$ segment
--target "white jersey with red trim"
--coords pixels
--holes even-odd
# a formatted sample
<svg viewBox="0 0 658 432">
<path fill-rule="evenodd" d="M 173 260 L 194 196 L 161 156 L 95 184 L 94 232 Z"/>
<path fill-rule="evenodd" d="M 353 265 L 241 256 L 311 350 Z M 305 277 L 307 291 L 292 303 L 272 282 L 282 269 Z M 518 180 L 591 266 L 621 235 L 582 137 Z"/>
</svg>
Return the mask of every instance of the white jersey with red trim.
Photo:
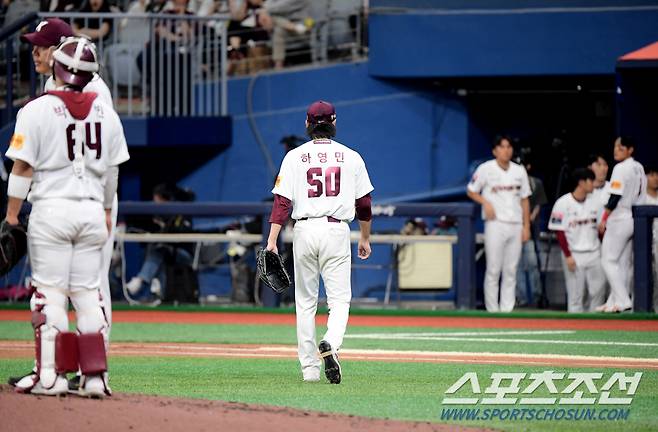
<svg viewBox="0 0 658 432">
<path fill-rule="evenodd" d="M 355 216 L 355 200 L 368 194 L 374 189 L 370 181 L 365 164 L 359 153 L 335 141 L 328 139 L 317 139 L 308 142 L 287 153 L 281 165 L 272 193 L 280 195 L 292 201 L 292 218 L 298 220 L 304 218 L 315 218 L 325 216 L 330 216 L 343 221 L 352 221 Z"/>
<path fill-rule="evenodd" d="M 510 162 L 508 169 L 503 169 L 494 159 L 483 163 L 477 168 L 468 186 L 468 190 L 482 195 L 494 207 L 497 221 L 512 223 L 522 223 L 523 217 L 521 199 L 529 197 L 531 193 L 527 173 L 524 167 L 513 162 Z M 486 218 L 483 210 L 482 217 Z"/>
<path fill-rule="evenodd" d="M 550 218 L 548 228 L 553 231 L 564 231 L 571 251 L 576 252 L 589 252 L 598 250 L 600 246 L 597 227 L 597 219 L 599 204 L 590 193 L 582 203 L 575 199 L 572 193 L 567 193 L 558 199 L 553 207 Z"/>
<path fill-rule="evenodd" d="M 111 93 L 107 85 L 101 77 L 96 72 L 91 81 L 83 88 L 83 92 L 93 92 L 98 94 L 98 97 L 110 106 L 113 107 L 113 101 Z M 44 86 L 44 92 L 56 90 L 56 85 L 52 74 L 47 80 Z"/>
<path fill-rule="evenodd" d="M 72 116 L 63 100 L 59 97 L 48 94 L 27 103 L 18 114 L 14 133 L 6 156 L 13 160 L 21 160 L 32 166 L 34 170 L 30 194 L 27 199 L 31 202 L 46 198 L 89 199 L 104 202 L 105 175 L 109 166 L 117 166 L 129 159 L 129 155 L 121 121 L 112 107 L 96 97 L 92 103 L 89 112 L 84 120 L 77 120 Z"/>
<path fill-rule="evenodd" d="M 621 196 L 620 200 L 610 216 L 608 220 L 613 220 L 632 219 L 632 206 L 643 204 L 646 198 L 647 181 L 643 166 L 633 158 L 629 157 L 623 161 L 616 164 L 613 169 L 610 184 L 610 194 Z"/>
</svg>

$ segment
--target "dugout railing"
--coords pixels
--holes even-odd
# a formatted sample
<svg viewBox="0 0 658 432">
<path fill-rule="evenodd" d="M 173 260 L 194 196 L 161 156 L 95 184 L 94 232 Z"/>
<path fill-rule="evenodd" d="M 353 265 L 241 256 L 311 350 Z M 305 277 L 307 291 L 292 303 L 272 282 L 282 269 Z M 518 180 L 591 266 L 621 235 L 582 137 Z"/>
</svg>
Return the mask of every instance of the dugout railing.
<svg viewBox="0 0 658 432">
<path fill-rule="evenodd" d="M 409 203 L 381 206 L 373 205 L 373 213 L 374 217 L 426 217 L 453 216 L 457 221 L 457 236 L 408 236 L 372 233 L 371 243 L 399 244 L 434 241 L 447 241 L 456 244 L 457 253 L 456 260 L 456 280 L 447 297 L 453 299 L 456 307 L 460 309 L 472 309 L 476 307 L 475 256 L 475 226 L 476 206 L 469 203 L 414 204 Z M 264 216 L 263 229 L 264 236 L 248 235 L 247 240 L 264 242 L 269 229 L 267 218 L 271 210 L 271 203 L 227 203 L 223 202 L 187 203 L 176 203 L 128 202 L 119 203 L 119 216 L 155 215 L 182 215 L 207 218 L 224 217 L 240 217 L 245 215 Z M 222 234 L 199 233 L 191 234 L 141 234 L 117 233 L 117 241 L 149 242 L 154 241 L 191 242 L 227 242 L 235 240 L 235 237 Z"/>
<path fill-rule="evenodd" d="M 653 234 L 653 226 L 654 218 L 658 218 L 658 206 L 643 205 L 645 206 L 633 206 L 634 228 L 633 246 L 634 280 L 634 311 L 639 312 L 647 312 L 653 310 L 654 284 L 654 272 L 653 245 L 654 241 Z"/>
</svg>

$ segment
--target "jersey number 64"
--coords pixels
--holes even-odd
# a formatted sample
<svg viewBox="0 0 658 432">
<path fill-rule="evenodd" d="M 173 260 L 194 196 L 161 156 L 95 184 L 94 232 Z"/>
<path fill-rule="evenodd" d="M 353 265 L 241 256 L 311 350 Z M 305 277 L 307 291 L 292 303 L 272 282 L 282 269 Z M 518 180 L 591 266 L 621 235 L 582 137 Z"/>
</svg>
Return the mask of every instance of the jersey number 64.
<svg viewBox="0 0 658 432">
<path fill-rule="evenodd" d="M 85 122 L 85 145 L 91 150 L 96 150 L 96 159 L 100 159 L 102 146 L 101 141 L 101 123 L 97 122 L 93 123 L 95 131 L 95 143 L 92 142 L 91 131 L 91 123 Z M 68 151 L 68 156 L 69 160 L 73 161 L 75 157 L 74 148 L 76 141 L 75 133 L 76 125 L 72 123 L 66 128 L 66 136 Z M 83 144 L 81 152 L 84 155 L 85 150 Z"/>
</svg>

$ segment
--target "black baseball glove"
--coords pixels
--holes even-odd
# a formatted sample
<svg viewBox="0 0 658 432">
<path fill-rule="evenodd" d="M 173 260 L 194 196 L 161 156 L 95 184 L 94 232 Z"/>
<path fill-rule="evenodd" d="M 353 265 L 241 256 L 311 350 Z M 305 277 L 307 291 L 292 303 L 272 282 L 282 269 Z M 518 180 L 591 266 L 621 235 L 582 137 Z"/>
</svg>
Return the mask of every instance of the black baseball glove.
<svg viewBox="0 0 658 432">
<path fill-rule="evenodd" d="M 0 224 L 0 276 L 7 274 L 23 257 L 27 252 L 27 238 L 25 230 L 22 225 L 12 225 L 3 220 Z"/>
<path fill-rule="evenodd" d="M 257 267 L 258 275 L 261 281 L 278 293 L 284 292 L 291 285 L 291 280 L 286 269 L 282 258 L 277 253 L 264 249 L 260 249 L 257 254 Z"/>
</svg>

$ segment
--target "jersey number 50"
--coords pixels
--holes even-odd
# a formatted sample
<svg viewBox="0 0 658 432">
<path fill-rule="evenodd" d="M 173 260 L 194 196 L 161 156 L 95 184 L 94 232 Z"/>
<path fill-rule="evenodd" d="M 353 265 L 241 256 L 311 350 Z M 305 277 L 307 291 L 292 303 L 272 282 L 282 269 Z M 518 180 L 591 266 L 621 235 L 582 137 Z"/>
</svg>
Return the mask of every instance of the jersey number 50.
<svg viewBox="0 0 658 432">
<path fill-rule="evenodd" d="M 319 167 L 314 167 L 307 170 L 307 183 L 313 187 L 308 189 L 308 197 L 311 198 L 322 196 L 324 191 L 327 197 L 331 197 L 339 195 L 340 191 L 340 185 L 341 167 L 327 167 L 323 172 L 323 168 Z M 322 179 L 324 176 L 324 184 Z"/>
<path fill-rule="evenodd" d="M 85 123 L 85 145 L 91 150 L 96 150 L 96 159 L 101 159 L 101 150 L 102 146 L 101 141 L 101 122 L 94 122 L 95 134 L 95 143 L 92 142 L 91 133 L 91 123 Z M 66 136 L 68 151 L 68 157 L 72 162 L 75 158 L 74 147 L 76 143 L 76 138 L 74 135 L 76 124 L 70 124 L 66 130 Z M 84 156 L 84 145 L 83 144 L 81 151 Z"/>
</svg>

